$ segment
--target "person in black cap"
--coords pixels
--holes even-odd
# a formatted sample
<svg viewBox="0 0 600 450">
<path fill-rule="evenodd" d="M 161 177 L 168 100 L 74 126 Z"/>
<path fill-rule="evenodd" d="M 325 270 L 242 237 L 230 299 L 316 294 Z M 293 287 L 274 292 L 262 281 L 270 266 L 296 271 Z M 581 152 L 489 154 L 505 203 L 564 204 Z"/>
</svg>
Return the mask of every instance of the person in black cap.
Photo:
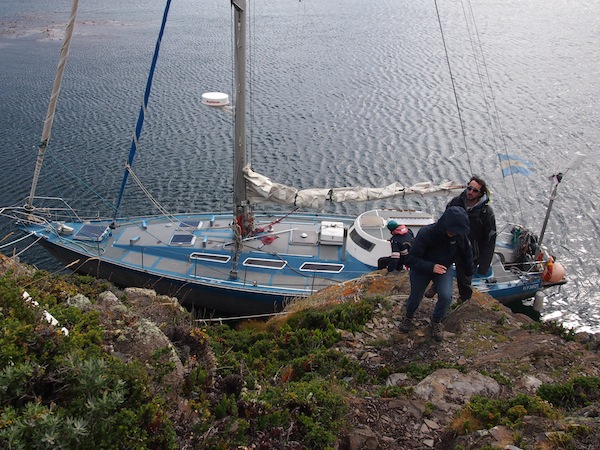
<svg viewBox="0 0 600 450">
<path fill-rule="evenodd" d="M 459 206 L 450 206 L 436 223 L 423 227 L 417 234 L 413 241 L 406 263 L 410 269 L 409 273 L 411 286 L 406 305 L 406 314 L 400 325 L 400 331 L 406 333 L 410 330 L 412 319 L 422 299 L 428 285 L 432 280 L 438 293 L 438 299 L 431 318 L 432 334 L 435 339 L 439 341 L 443 339 L 443 326 L 442 321 L 446 315 L 452 302 L 453 278 L 450 268 L 453 263 L 460 264 L 464 267 L 466 276 L 472 276 L 472 254 L 471 245 L 468 238 L 469 232 L 469 218 L 465 209 Z"/>
<path fill-rule="evenodd" d="M 403 224 L 398 224 L 395 220 L 390 220 L 387 225 L 388 228 L 392 234 L 390 240 L 392 253 L 387 267 L 388 273 L 393 272 L 397 270 L 400 271 L 404 269 L 405 261 L 410 249 L 411 241 L 414 236 L 411 230 Z"/>
</svg>

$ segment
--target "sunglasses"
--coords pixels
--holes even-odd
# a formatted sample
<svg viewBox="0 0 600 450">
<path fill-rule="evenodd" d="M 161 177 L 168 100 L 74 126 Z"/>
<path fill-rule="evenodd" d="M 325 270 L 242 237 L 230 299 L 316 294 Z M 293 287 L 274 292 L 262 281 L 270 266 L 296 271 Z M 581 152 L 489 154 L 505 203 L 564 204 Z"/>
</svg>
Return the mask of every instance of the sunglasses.
<svg viewBox="0 0 600 450">
<path fill-rule="evenodd" d="M 469 191 L 472 191 L 476 193 L 480 193 L 481 192 L 480 189 L 479 189 L 469 186 L 468 185 L 466 189 Z"/>
</svg>

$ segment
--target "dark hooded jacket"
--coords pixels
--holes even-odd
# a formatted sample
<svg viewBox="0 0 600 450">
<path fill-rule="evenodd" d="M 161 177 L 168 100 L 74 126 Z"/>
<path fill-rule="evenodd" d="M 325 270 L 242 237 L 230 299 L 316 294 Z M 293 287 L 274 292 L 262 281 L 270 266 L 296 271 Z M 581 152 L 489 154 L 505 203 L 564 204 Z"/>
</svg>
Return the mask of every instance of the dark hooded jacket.
<svg viewBox="0 0 600 450">
<path fill-rule="evenodd" d="M 478 273 L 484 275 L 488 272 L 495 251 L 496 235 L 496 224 L 494 212 L 489 204 L 489 198 L 487 192 L 474 207 L 468 208 L 466 204 L 466 193 L 464 190 L 460 195 L 454 198 L 448 203 L 447 207 L 458 206 L 463 207 L 467 212 L 469 218 L 470 226 L 469 239 L 471 243 L 473 254 L 473 263 Z"/>
<path fill-rule="evenodd" d="M 448 208 L 436 223 L 421 228 L 413 241 L 406 263 L 412 270 L 432 274 L 435 264 L 440 264 L 449 268 L 454 262 L 465 266 L 465 276 L 472 276 L 472 249 L 468 238 L 469 230 L 469 218 L 464 208 L 457 206 Z M 446 236 L 446 230 L 456 233 L 453 237 Z"/>
</svg>

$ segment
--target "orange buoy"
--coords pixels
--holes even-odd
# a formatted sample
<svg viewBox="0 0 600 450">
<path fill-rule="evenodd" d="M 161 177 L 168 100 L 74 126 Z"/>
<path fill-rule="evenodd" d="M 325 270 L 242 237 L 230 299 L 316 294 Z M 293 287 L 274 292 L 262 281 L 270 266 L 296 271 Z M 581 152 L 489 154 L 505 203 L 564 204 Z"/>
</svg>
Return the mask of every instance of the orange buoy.
<svg viewBox="0 0 600 450">
<path fill-rule="evenodd" d="M 542 275 L 543 281 L 548 282 L 556 283 L 562 281 L 565 276 L 565 270 L 563 265 L 555 261 L 553 257 L 550 257 Z"/>
<path fill-rule="evenodd" d="M 562 281 L 565 277 L 566 273 L 566 271 L 564 267 L 561 263 L 555 261 L 553 264 L 553 270 L 552 275 L 549 281 L 552 282 L 558 282 Z"/>
<path fill-rule="evenodd" d="M 550 256 L 547 263 L 542 276 L 542 280 L 549 282 L 553 274 L 554 259 Z"/>
</svg>

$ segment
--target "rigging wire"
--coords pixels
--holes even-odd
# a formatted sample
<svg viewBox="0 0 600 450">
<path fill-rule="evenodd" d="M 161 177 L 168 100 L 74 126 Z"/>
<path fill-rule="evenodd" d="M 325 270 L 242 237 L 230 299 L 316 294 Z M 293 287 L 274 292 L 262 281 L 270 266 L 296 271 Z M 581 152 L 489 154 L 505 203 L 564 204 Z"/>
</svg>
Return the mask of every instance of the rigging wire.
<svg viewBox="0 0 600 450">
<path fill-rule="evenodd" d="M 62 169 L 72 176 L 75 180 L 77 182 L 87 189 L 93 194 L 110 210 L 111 210 L 115 207 L 110 201 L 105 198 L 95 189 L 82 178 L 78 175 L 64 163 L 64 161 L 55 156 L 53 152 L 49 151 L 47 155 L 50 159 Z M 60 186 L 56 185 L 57 189 L 60 191 L 62 190 Z M 62 195 L 60 196 L 64 198 L 66 196 Z M 52 179 L 55 180 L 55 178 Z"/>
<path fill-rule="evenodd" d="M 454 77 L 450 61 L 447 47 L 443 28 L 442 24 L 437 0 L 434 0 L 437 18 L 440 30 L 441 37 L 445 55 L 450 78 L 452 85 L 453 92 L 454 96 L 461 129 L 466 154 L 470 172 L 473 172 L 471 161 L 469 154 L 467 141 L 466 138 L 466 133 L 463 120 L 458 96 Z"/>
<path fill-rule="evenodd" d="M 14 255 L 12 256 L 14 257 L 18 257 L 35 245 L 42 239 L 44 238 L 40 236 L 39 238 L 35 240 L 29 245 Z M 29 237 L 32 235 L 30 234 L 26 236 L 24 237 Z"/>
<path fill-rule="evenodd" d="M 180 221 L 157 201 L 152 195 L 149 190 L 145 187 L 141 181 L 135 173 L 130 165 L 126 163 L 126 169 L 133 181 L 137 184 L 140 189 L 147 197 L 151 202 L 159 211 L 159 212 L 173 224 L 178 223 Z"/>
<path fill-rule="evenodd" d="M 501 141 L 502 153 L 507 154 L 507 146 L 492 86 L 491 79 L 485 57 L 472 5 L 470 0 L 461 0 L 462 9 L 473 57 L 476 67 L 476 71 L 483 100 L 488 123 L 492 136 L 494 150 L 497 157 L 501 154 L 500 146 L 497 141 Z M 466 133 L 454 76 L 452 70 L 440 15 L 437 0 L 434 1 L 442 40 L 447 63 L 451 81 L 461 128 L 470 171 L 473 172 L 466 137 Z M 520 196 L 516 194 L 521 221 L 523 221 L 523 210 Z M 514 191 L 518 194 L 515 179 L 512 177 Z"/>
<path fill-rule="evenodd" d="M 7 243 L 0 246 L 0 249 L 2 249 L 13 246 L 15 244 L 32 236 L 35 233 L 29 233 L 17 239 Z M 6 237 L 1 240 L 4 240 L 8 237 Z"/>
<path fill-rule="evenodd" d="M 469 23 L 463 0 L 462 4 L 468 31 L 474 59 L 477 66 L 477 72 L 479 76 L 480 85 L 488 117 L 497 156 L 501 155 L 497 141 L 497 137 L 501 141 L 503 153 L 508 155 L 507 145 L 492 85 L 491 79 L 485 57 L 471 1 L 466 0 L 469 14 L 473 27 L 475 39 L 471 37 L 471 30 L 468 25 Z M 511 177 L 516 199 L 519 207 L 519 213 L 521 217 L 521 221 L 524 221 L 521 199 L 516 184 L 515 178 Z M 481 65 L 485 73 L 485 84 L 483 75 L 480 70 L 477 54 L 481 57 Z M 487 82 L 490 99 L 489 102 L 485 88 Z M 480 52 L 478 54 L 474 45 L 474 40 Z M 497 128 L 497 133 L 494 127 L 494 123 Z M 504 176 L 502 181 L 506 183 Z"/>
</svg>

